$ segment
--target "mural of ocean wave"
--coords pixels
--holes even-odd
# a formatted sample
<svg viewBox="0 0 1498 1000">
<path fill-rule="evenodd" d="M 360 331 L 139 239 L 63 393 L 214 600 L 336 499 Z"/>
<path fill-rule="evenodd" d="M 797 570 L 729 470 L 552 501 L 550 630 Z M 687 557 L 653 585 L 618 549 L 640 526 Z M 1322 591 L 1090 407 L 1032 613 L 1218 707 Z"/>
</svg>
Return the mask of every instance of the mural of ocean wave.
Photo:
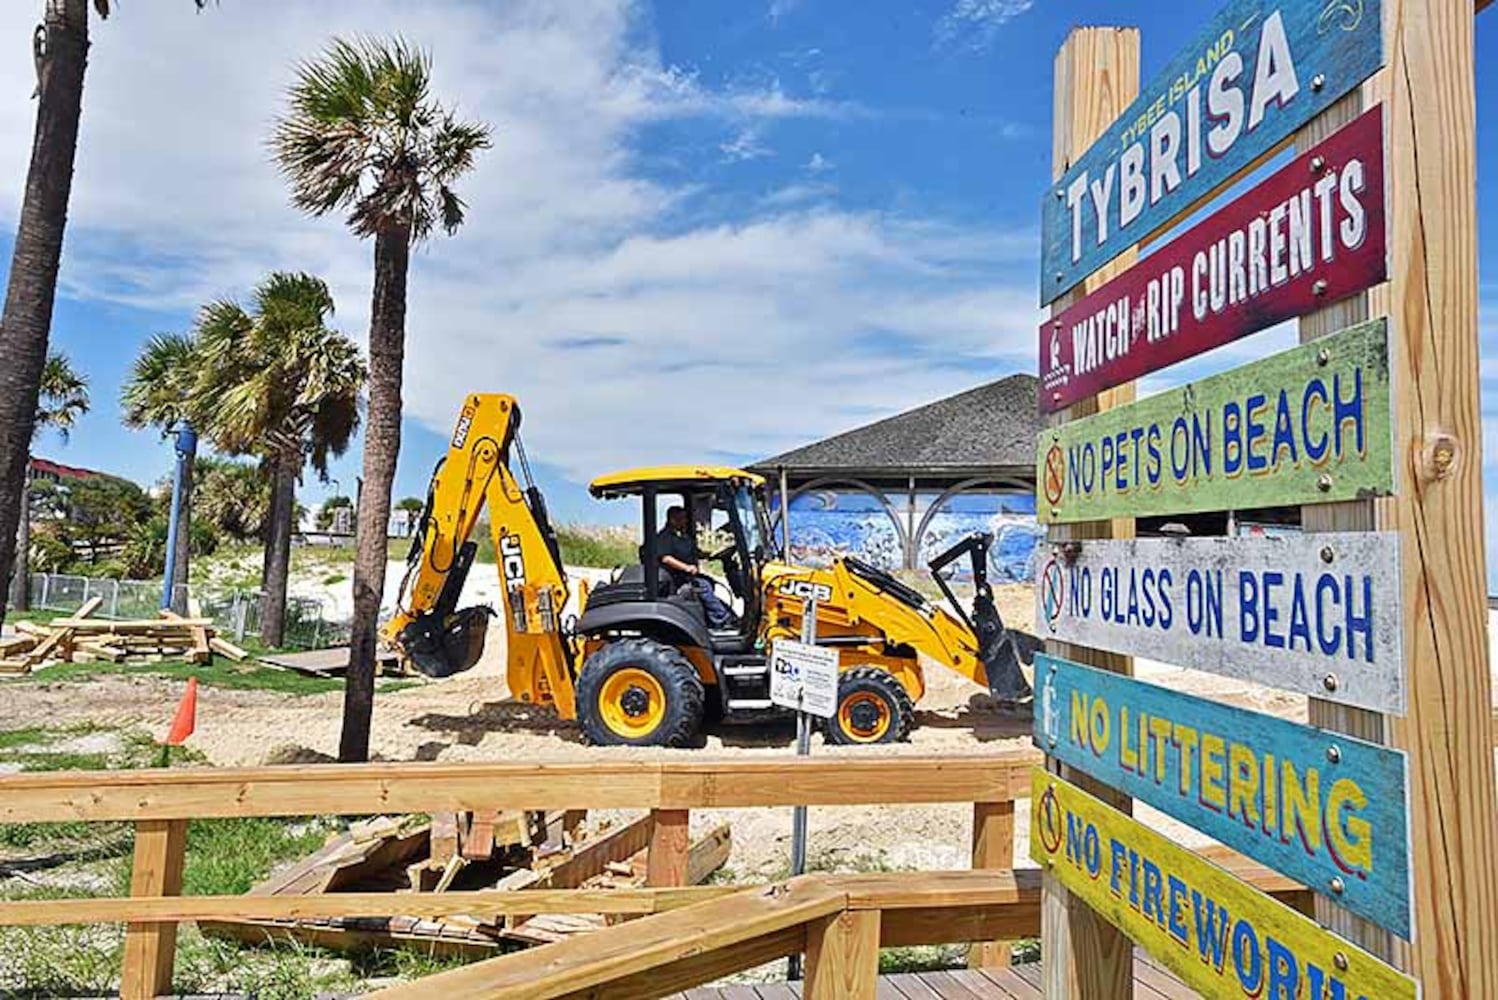
<svg viewBox="0 0 1498 1000">
<path fill-rule="evenodd" d="M 1028 494 L 972 493 L 952 497 L 927 519 L 931 507 L 939 498 L 935 495 L 917 495 L 914 524 L 926 523 L 918 548 L 918 567 L 923 568 L 930 559 L 971 532 L 990 531 L 995 539 L 990 554 L 990 572 L 993 582 L 1022 582 L 1033 578 L 1035 555 L 1044 532 L 1035 521 L 1034 497 Z M 823 490 L 800 495 L 791 502 L 791 556 L 795 562 L 811 565 L 829 565 L 833 559 L 851 554 L 884 569 L 895 570 L 904 567 L 902 531 L 889 512 L 876 498 L 856 491 Z M 903 508 L 894 514 L 902 519 L 908 516 Z"/>
</svg>

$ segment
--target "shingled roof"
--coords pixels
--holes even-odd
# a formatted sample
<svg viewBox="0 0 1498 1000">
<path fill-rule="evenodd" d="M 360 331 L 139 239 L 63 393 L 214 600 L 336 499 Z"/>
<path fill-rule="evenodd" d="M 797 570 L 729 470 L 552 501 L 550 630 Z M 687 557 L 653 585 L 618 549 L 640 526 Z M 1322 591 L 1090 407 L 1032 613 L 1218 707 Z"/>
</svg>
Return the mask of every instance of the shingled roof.
<svg viewBox="0 0 1498 1000">
<path fill-rule="evenodd" d="M 1046 425 L 1038 407 L 1038 378 L 1028 374 L 1017 374 L 755 463 L 753 470 L 771 474 L 783 467 L 788 474 L 835 473 L 934 475 L 1001 469 L 1034 473 L 1036 439 Z"/>
</svg>

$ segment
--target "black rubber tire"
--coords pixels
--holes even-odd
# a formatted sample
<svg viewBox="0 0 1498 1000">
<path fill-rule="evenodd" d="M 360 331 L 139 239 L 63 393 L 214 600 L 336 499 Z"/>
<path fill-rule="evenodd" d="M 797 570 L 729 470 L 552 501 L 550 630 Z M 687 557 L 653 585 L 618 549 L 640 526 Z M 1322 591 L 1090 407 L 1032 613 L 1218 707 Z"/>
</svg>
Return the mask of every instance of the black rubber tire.
<svg viewBox="0 0 1498 1000">
<path fill-rule="evenodd" d="M 698 733 L 703 717 L 704 687 L 691 662 L 677 648 L 644 638 L 626 638 L 610 642 L 589 657 L 582 668 L 576 690 L 578 720 L 585 738 L 591 745 L 663 746 L 677 748 L 688 746 Z M 617 733 L 604 722 L 600 704 L 604 682 L 616 671 L 628 668 L 639 669 L 650 674 L 664 691 L 665 711 L 660 724 L 646 736 L 632 738 Z"/>
<path fill-rule="evenodd" d="M 914 724 L 915 713 L 913 701 L 903 685 L 887 671 L 873 667 L 859 667 L 844 672 L 839 679 L 838 708 L 851 695 L 862 693 L 872 694 L 881 699 L 891 714 L 890 724 L 881 737 L 875 740 L 859 739 L 842 727 L 839 712 L 824 721 L 823 728 L 828 743 L 840 745 L 866 745 L 906 741 Z"/>
</svg>

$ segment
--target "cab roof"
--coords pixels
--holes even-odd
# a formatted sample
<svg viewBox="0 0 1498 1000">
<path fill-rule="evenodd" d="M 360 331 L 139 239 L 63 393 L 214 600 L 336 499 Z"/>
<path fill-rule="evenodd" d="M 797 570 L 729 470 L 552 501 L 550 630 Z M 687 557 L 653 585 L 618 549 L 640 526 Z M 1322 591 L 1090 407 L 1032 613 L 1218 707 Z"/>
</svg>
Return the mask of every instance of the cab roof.
<svg viewBox="0 0 1498 1000">
<path fill-rule="evenodd" d="M 614 497 L 641 493 L 647 485 L 662 487 L 689 487 L 717 482 L 738 482 L 761 488 L 765 481 L 761 476 L 741 469 L 725 466 L 697 465 L 668 465 L 633 468 L 601 476 L 590 482 L 589 491 L 594 497 Z"/>
</svg>

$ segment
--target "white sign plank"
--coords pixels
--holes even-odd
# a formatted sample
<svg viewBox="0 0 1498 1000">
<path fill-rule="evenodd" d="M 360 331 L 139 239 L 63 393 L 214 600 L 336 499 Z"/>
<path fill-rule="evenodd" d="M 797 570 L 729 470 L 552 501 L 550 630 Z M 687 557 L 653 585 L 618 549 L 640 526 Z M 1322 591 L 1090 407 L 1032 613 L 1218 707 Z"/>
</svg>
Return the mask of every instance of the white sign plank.
<svg viewBox="0 0 1498 1000">
<path fill-rule="evenodd" d="M 1037 620 L 1045 637 L 1126 654 L 1143 656 L 1285 690 L 1399 715 L 1405 708 L 1399 542 L 1396 533 L 1324 533 L 1278 537 L 1105 540 L 1062 543 L 1038 566 Z"/>
<path fill-rule="evenodd" d="M 839 673 L 837 650 L 789 640 L 779 640 L 772 644 L 770 698 L 775 705 L 802 711 L 824 718 L 832 717 L 836 710 Z"/>
</svg>

